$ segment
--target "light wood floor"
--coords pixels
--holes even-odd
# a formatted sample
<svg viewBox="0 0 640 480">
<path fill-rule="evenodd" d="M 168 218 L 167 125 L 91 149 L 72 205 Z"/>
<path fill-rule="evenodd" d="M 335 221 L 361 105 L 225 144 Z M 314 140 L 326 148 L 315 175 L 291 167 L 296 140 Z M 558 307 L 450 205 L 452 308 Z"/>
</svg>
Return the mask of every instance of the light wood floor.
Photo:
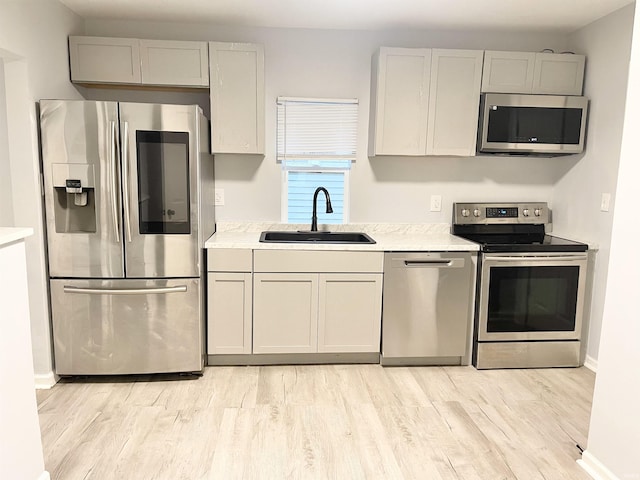
<svg viewBox="0 0 640 480">
<path fill-rule="evenodd" d="M 478 371 L 471 367 L 384 368 L 378 365 L 326 365 L 316 366 L 208 367 L 202 378 L 174 380 L 165 377 L 125 382 L 112 377 L 98 381 L 61 383 L 37 394 L 46 468 L 54 480 L 223 479 L 478 479 L 483 480 L 590 479 L 574 461 L 581 456 L 576 444 L 585 447 L 595 375 L 586 369 L 507 370 Z"/>
</svg>

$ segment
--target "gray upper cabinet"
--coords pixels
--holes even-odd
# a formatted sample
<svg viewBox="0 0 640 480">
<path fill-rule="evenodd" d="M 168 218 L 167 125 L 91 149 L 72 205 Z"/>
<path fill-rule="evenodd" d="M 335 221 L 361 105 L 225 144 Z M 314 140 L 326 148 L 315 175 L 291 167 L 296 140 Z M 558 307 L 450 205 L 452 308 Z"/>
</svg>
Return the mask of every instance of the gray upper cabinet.
<svg viewBox="0 0 640 480">
<path fill-rule="evenodd" d="M 140 52 L 142 79 L 142 85 L 162 85 L 196 87 L 209 87 L 208 47 L 207 42 L 185 41 L 140 40 Z"/>
<path fill-rule="evenodd" d="M 369 156 L 380 155 L 413 155 L 417 156 L 434 155 L 471 156 L 475 153 L 483 51 L 479 50 L 432 49 L 424 48 L 394 48 L 382 47 L 373 58 L 369 145 Z"/>
<path fill-rule="evenodd" d="M 141 79 L 139 44 L 138 39 L 76 36 L 69 36 L 69 49 L 71 76 L 72 82 L 83 83 L 108 83 L 141 84 Z"/>
<path fill-rule="evenodd" d="M 482 92 L 499 93 L 531 93 L 533 85 L 533 74 L 535 62 L 535 52 L 521 52 L 485 51 L 483 72 L 482 79 Z"/>
<path fill-rule="evenodd" d="M 585 60 L 584 55 L 545 53 L 501 51 L 485 51 L 484 65 L 482 79 L 482 92 L 491 93 L 553 94 L 562 95 L 582 95 Z"/>
<path fill-rule="evenodd" d="M 382 47 L 372 60 L 372 77 L 369 146 L 369 156 L 380 155 L 426 155 L 426 139 L 431 71 L 431 49 L 423 48 L 396 48 Z"/>
<path fill-rule="evenodd" d="M 467 50 L 433 49 L 428 116 L 427 143 L 427 155 L 456 156 L 474 156 L 476 150 L 480 89 L 483 58 L 483 52 L 479 50 Z"/>
<path fill-rule="evenodd" d="M 265 154 L 265 133 L 264 50 L 263 45 L 243 43 L 209 42 L 210 59 L 211 133 L 212 153 Z"/>
<path fill-rule="evenodd" d="M 71 80 L 75 83 L 143 85 L 152 86 L 167 86 L 205 88 L 209 85 L 208 52 L 206 42 L 150 40 L 123 38 L 77 36 L 69 36 L 69 47 Z"/>
<path fill-rule="evenodd" d="M 585 64 L 585 56 L 573 54 L 536 53 L 534 70 L 533 89 L 533 94 L 582 95 L 583 83 Z"/>
</svg>

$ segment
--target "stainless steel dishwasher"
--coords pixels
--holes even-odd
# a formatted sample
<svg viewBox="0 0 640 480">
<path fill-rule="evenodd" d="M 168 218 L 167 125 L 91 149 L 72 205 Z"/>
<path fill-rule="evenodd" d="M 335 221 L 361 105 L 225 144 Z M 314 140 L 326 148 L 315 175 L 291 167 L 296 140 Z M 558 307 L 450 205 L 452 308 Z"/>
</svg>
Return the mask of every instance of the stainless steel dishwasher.
<svg viewBox="0 0 640 480">
<path fill-rule="evenodd" d="M 477 255 L 468 252 L 385 252 L 384 265 L 382 332 L 382 365 L 469 365 L 471 357 L 472 326 Z"/>
</svg>

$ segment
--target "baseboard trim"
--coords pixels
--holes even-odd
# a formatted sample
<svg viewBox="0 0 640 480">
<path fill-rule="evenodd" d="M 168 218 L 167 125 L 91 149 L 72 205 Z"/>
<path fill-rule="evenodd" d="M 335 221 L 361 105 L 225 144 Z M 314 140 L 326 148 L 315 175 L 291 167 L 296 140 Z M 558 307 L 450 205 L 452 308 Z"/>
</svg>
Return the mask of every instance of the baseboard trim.
<svg viewBox="0 0 640 480">
<path fill-rule="evenodd" d="M 50 480 L 51 478 L 49 472 L 45 470 L 38 478 L 37 480 Z"/>
<path fill-rule="evenodd" d="M 585 450 L 582 454 L 582 459 L 576 461 L 580 467 L 584 469 L 594 480 L 621 480 L 589 452 Z"/>
<path fill-rule="evenodd" d="M 584 366 L 595 373 L 597 373 L 598 361 L 598 360 L 588 355 L 587 355 L 584 362 Z"/>
<path fill-rule="evenodd" d="M 271 365 L 317 364 L 380 364 L 380 354 L 376 352 L 371 353 L 316 353 L 294 354 L 224 354 L 208 355 L 207 366 Z"/>
<path fill-rule="evenodd" d="M 34 375 L 35 388 L 37 389 L 44 390 L 52 388 L 58 381 L 58 377 L 52 372 L 44 374 L 38 374 Z"/>
</svg>

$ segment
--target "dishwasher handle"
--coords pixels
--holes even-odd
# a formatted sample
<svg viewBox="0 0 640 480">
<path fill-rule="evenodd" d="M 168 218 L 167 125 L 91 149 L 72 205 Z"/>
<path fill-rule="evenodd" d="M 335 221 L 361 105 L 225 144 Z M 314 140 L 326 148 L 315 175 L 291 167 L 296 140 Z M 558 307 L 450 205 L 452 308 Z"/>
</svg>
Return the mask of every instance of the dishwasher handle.
<svg viewBox="0 0 640 480">
<path fill-rule="evenodd" d="M 418 259 L 414 260 L 403 260 L 405 267 L 412 268 L 460 268 L 464 267 L 465 262 L 463 258 L 445 258 L 441 259 L 426 259 L 422 260 Z"/>
</svg>

